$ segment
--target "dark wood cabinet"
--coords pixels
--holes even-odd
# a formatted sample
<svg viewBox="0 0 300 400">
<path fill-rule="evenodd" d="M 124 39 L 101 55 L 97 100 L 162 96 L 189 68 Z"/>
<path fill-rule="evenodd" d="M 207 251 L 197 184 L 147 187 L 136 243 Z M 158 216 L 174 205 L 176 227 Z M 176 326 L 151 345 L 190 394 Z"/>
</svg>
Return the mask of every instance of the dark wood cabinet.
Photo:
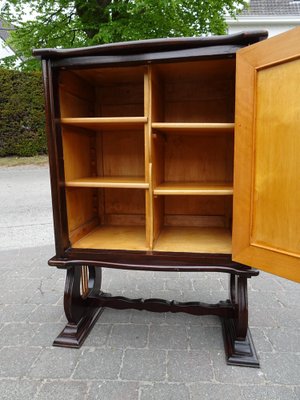
<svg viewBox="0 0 300 400">
<path fill-rule="evenodd" d="M 81 49 L 60 50 L 52 49 L 35 50 L 34 54 L 42 59 L 45 92 L 56 248 L 56 255 L 49 261 L 49 265 L 67 269 L 64 307 L 69 323 L 53 344 L 70 347 L 79 347 L 100 314 L 103 307 L 144 309 L 152 311 L 183 311 L 198 315 L 212 314 L 222 317 L 225 348 L 229 364 L 259 366 L 248 327 L 247 279 L 259 273 L 250 267 L 260 268 L 299 281 L 299 227 L 296 216 L 300 201 L 299 168 L 295 173 L 300 147 L 300 136 L 295 132 L 299 111 L 299 86 L 294 84 L 299 77 L 300 29 L 267 41 L 265 32 L 255 32 L 221 37 L 165 39 L 105 45 Z M 101 267 L 138 270 L 193 271 L 217 271 L 229 274 L 229 300 L 214 305 L 201 303 L 179 303 L 156 299 L 138 300 L 116 297 L 101 292 Z M 285 94 L 294 97 L 295 105 L 286 118 L 282 116 Z M 278 151 L 283 140 L 286 155 Z M 284 90 L 276 84 L 282 78 Z M 287 198 L 293 184 L 292 199 Z M 278 168 L 276 178 L 272 172 Z"/>
</svg>

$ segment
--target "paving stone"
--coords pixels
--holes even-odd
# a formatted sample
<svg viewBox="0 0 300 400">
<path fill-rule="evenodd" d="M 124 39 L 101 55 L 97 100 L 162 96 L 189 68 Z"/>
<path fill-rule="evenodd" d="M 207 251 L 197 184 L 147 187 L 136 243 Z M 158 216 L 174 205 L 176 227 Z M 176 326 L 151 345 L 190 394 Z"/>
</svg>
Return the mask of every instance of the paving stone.
<svg viewBox="0 0 300 400">
<path fill-rule="evenodd" d="M 86 394 L 88 390 L 88 386 L 86 382 L 70 381 L 51 381 L 43 384 L 37 395 L 36 400 L 51 400 L 49 399 L 58 400 L 66 400 L 64 399 L 73 400 L 80 400 L 84 399 Z"/>
<path fill-rule="evenodd" d="M 249 308 L 255 307 L 260 308 L 278 308 L 282 307 L 282 306 L 278 300 L 277 295 L 276 293 L 272 292 L 268 292 L 268 295 L 262 292 L 256 291 L 258 292 L 253 292 L 249 291 L 248 294 L 248 298 Z"/>
<path fill-rule="evenodd" d="M 169 317 L 165 315 L 167 314 L 165 313 L 160 313 L 144 311 L 134 310 L 132 312 L 131 321 L 132 323 L 141 324 L 163 324 L 168 323 L 165 319 Z"/>
<path fill-rule="evenodd" d="M 192 326 L 188 328 L 189 342 L 191 349 L 203 349 L 205 348 L 210 349 L 214 349 L 223 350 L 224 346 L 223 341 L 222 331 L 221 327 L 204 327 L 202 326 L 198 327 Z"/>
<path fill-rule="evenodd" d="M 124 323 L 128 323 L 130 321 L 131 317 L 131 310 L 122 310 L 108 309 L 108 308 L 103 311 L 97 323 L 104 324 Z"/>
<path fill-rule="evenodd" d="M 197 316 L 185 313 L 173 313 L 169 312 L 167 313 L 166 314 L 166 319 L 165 323 L 168 325 L 185 325 L 183 326 L 192 325 L 202 325 L 202 316 Z"/>
<path fill-rule="evenodd" d="M 233 366 L 230 366 L 226 364 L 224 352 L 212 352 L 211 354 L 213 361 L 213 366 L 215 378 L 217 382 L 228 384 L 263 384 L 265 381 L 264 373 L 264 369 L 253 368 Z"/>
<path fill-rule="evenodd" d="M 35 346 L 47 347 L 51 347 L 55 339 L 63 329 L 65 325 L 64 323 L 34 323 L 30 324 L 34 327 L 34 334 L 29 343 L 30 345 Z"/>
<path fill-rule="evenodd" d="M 300 308 L 298 305 L 297 307 L 287 308 L 277 308 L 274 312 L 272 316 L 275 320 L 277 325 L 275 326 L 280 327 L 289 327 L 299 329 L 300 325 Z"/>
<path fill-rule="evenodd" d="M 286 352 L 296 352 L 300 353 L 300 326 L 299 329 L 291 328 L 277 328 L 271 329 L 267 331 L 267 335 L 275 350 L 275 351 Z"/>
<path fill-rule="evenodd" d="M 186 327 L 181 325 L 176 326 L 162 326 L 154 325 L 150 327 L 149 338 L 149 348 L 156 349 L 188 349 L 188 340 Z"/>
<path fill-rule="evenodd" d="M 252 399 L 259 400 L 299 400 L 299 399 L 293 389 L 289 387 L 276 385 L 276 386 L 263 385 L 259 386 L 253 385 L 254 386 L 241 387 L 242 395 L 244 400 L 254 400 Z"/>
<path fill-rule="evenodd" d="M 129 349 L 125 351 L 125 355 L 123 361 L 120 377 L 122 379 L 134 381 L 164 381 L 166 377 L 166 352 L 162 350 L 134 349 Z"/>
<path fill-rule="evenodd" d="M 60 294 L 56 291 L 48 291 L 50 290 L 44 291 L 38 290 L 33 293 L 33 294 L 28 300 L 29 305 L 30 304 L 34 304 L 38 305 L 42 304 L 47 305 L 53 305 L 57 304 L 62 297 L 63 290 Z"/>
<path fill-rule="evenodd" d="M 64 314 L 64 310 L 61 306 L 49 305 L 40 305 L 30 314 L 27 321 L 34 322 L 46 323 L 53 322 L 60 322 L 61 319 Z"/>
<path fill-rule="evenodd" d="M 254 277 L 248 280 L 249 285 L 249 289 L 252 291 L 262 291 L 263 293 L 268 292 L 273 292 L 277 293 L 279 291 L 283 291 L 284 289 L 276 279 L 273 279 L 272 275 L 268 274 L 267 278 L 264 274 L 259 273 L 261 274 L 257 277 Z"/>
<path fill-rule="evenodd" d="M 191 394 L 190 400 L 216 400 L 231 399 L 240 400 L 242 399 L 241 394 L 241 387 L 237 385 L 232 385 L 209 383 L 193 383 L 189 385 L 189 389 Z M 257 400 L 255 397 L 250 400 Z M 270 398 L 265 400 L 271 400 Z"/>
<path fill-rule="evenodd" d="M 149 329 L 147 325 L 129 324 L 114 324 L 108 342 L 108 346 L 115 348 L 119 348 L 123 349 L 128 348 L 142 348 L 146 347 L 147 343 L 148 335 L 148 331 Z"/>
<path fill-rule="evenodd" d="M 264 308 L 250 307 L 248 311 L 249 313 L 248 320 L 250 321 L 248 322 L 250 327 L 254 326 L 255 327 L 274 327 L 278 326 L 278 324 L 275 320 L 273 316 L 277 312 L 277 308 Z"/>
<path fill-rule="evenodd" d="M 37 381 L 3 379 L 4 380 L 0 380 L 0 386 L 1 400 L 32 400 L 34 397 L 41 383 Z"/>
<path fill-rule="evenodd" d="M 251 326 L 251 332 L 252 336 L 255 346 L 256 351 L 257 351 L 259 355 L 261 352 L 270 352 L 274 351 L 274 349 L 271 342 L 270 341 L 269 332 L 270 334 L 271 329 L 252 328 Z"/>
<path fill-rule="evenodd" d="M 173 384 L 158 383 L 151 385 L 146 385 L 141 387 L 141 395 L 140 400 L 190 400 L 189 391 L 186 385 L 182 384 Z"/>
<path fill-rule="evenodd" d="M 296 395 L 296 399 L 299 400 L 300 398 L 300 386 L 298 386 L 294 388 L 294 392 Z"/>
<path fill-rule="evenodd" d="M 90 347 L 88 346 L 99 347 L 104 346 L 107 342 L 110 333 L 112 328 L 112 324 L 100 324 L 96 323 L 86 340 L 85 339 L 84 346 Z"/>
<path fill-rule="evenodd" d="M 0 318 L 0 322 L 2 323 L 17 322 L 25 322 L 27 319 L 37 307 L 36 305 L 23 304 L 17 305 L 18 306 L 9 304 L 4 307 L 1 311 Z"/>
<path fill-rule="evenodd" d="M 92 383 L 92 385 L 88 395 L 87 400 L 139 400 L 139 387 L 138 383 L 134 382 L 109 381 L 108 381 L 103 382 L 96 382 Z"/>
<path fill-rule="evenodd" d="M 219 292 L 225 292 L 224 286 L 223 285 L 220 280 L 216 277 L 215 279 L 210 278 L 199 280 L 193 280 L 193 288 L 201 294 L 202 291 L 209 290 Z M 226 292 L 227 294 L 227 289 Z"/>
<path fill-rule="evenodd" d="M 188 351 L 180 350 L 182 351 L 169 351 L 168 353 L 167 374 L 169 382 L 187 382 L 210 381 L 213 379 L 213 372 L 211 362 L 211 357 L 207 351 L 198 351 L 194 350 Z"/>
<path fill-rule="evenodd" d="M 77 363 L 81 355 L 81 352 L 73 349 L 58 348 L 54 347 L 49 349 L 43 349 L 41 353 L 30 370 L 28 376 L 35 378 L 69 378 L 72 374 Z"/>
<path fill-rule="evenodd" d="M 141 291 L 156 290 L 164 290 L 165 288 L 165 280 L 161 278 L 153 279 L 155 278 L 148 277 L 147 279 L 143 279 L 139 278 L 134 281 L 136 289 Z"/>
<path fill-rule="evenodd" d="M 300 286 L 298 283 L 298 290 L 291 290 L 287 292 L 288 291 L 278 291 L 276 294 L 277 297 L 280 303 L 281 303 L 286 307 L 288 307 L 295 308 L 299 306 L 300 290 Z"/>
<path fill-rule="evenodd" d="M 10 323 L 5 325 L 1 331 L 0 340 L 0 346 L 16 346 L 29 344 L 35 332 L 36 327 L 33 326 L 27 323 Z"/>
<path fill-rule="evenodd" d="M 38 356 L 41 350 L 38 348 L 25 348 L 22 346 L 20 347 L 5 347 L 0 350 L 0 377 L 14 377 L 21 378 L 26 375 L 29 369 L 35 360 Z"/>
<path fill-rule="evenodd" d="M 266 377 L 266 380 L 274 384 L 298 385 L 300 381 L 300 354 L 286 353 L 280 352 L 282 353 L 264 353 L 260 355 L 262 369 Z"/>
<path fill-rule="evenodd" d="M 186 279 L 180 278 L 178 279 L 166 279 L 165 282 L 165 286 L 167 290 L 190 291 L 194 288 L 192 288 L 192 283 L 191 279 Z"/>
<path fill-rule="evenodd" d="M 117 380 L 121 365 L 123 351 L 118 349 L 99 349 L 85 349 L 83 353 L 80 358 L 73 377 L 75 379 L 106 379 Z"/>
</svg>

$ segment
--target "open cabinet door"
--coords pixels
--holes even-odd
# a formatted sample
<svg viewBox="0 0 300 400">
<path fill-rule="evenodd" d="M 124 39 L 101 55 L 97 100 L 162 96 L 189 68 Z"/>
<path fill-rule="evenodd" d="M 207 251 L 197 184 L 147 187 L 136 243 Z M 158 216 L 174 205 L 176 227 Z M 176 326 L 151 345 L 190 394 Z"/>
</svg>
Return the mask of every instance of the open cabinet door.
<svg viewBox="0 0 300 400">
<path fill-rule="evenodd" d="M 237 52 L 236 111 L 235 129 L 234 200 L 233 225 L 233 260 L 292 280 L 300 282 L 300 27 L 243 49 Z"/>
</svg>

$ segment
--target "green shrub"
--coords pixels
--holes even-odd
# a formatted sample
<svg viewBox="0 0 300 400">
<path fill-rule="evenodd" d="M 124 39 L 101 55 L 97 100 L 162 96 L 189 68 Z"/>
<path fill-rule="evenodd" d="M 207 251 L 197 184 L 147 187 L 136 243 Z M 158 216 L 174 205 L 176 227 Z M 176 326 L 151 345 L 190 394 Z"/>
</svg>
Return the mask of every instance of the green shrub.
<svg viewBox="0 0 300 400">
<path fill-rule="evenodd" d="M 37 72 L 28 73 L 4 69 L 0 69 L 0 156 L 9 156 L 13 155 L 20 156 L 31 156 L 46 153 L 47 149 L 46 141 L 43 92 L 41 74 Z"/>
</svg>

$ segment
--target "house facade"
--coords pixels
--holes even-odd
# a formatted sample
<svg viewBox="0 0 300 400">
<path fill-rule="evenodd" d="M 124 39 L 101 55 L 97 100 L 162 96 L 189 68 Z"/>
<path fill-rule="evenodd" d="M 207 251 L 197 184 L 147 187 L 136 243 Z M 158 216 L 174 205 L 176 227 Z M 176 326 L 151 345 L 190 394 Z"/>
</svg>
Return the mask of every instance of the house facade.
<svg viewBox="0 0 300 400">
<path fill-rule="evenodd" d="M 0 19 L 0 59 L 1 59 L 14 54 L 13 50 L 7 45 L 6 41 L 9 35 L 10 28 L 7 29 L 7 25 L 4 25 Z"/>
<path fill-rule="evenodd" d="M 227 18 L 226 21 L 228 25 L 228 33 L 236 33 L 241 31 L 258 30 L 267 30 L 269 33 L 269 37 L 274 36 L 288 30 L 300 25 L 300 0 L 249 0 L 249 7 L 243 10 L 236 20 L 232 18 Z"/>
</svg>

